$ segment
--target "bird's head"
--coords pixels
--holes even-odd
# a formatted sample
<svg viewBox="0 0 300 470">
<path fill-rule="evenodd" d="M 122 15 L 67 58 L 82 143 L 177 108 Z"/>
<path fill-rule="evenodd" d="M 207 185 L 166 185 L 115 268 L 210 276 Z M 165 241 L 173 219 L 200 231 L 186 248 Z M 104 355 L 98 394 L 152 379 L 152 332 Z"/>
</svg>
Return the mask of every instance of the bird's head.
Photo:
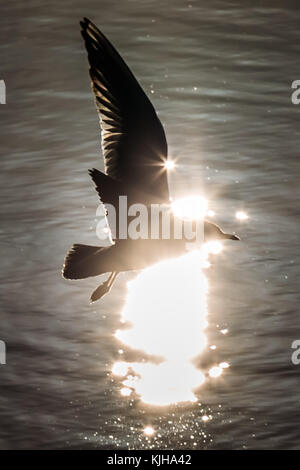
<svg viewBox="0 0 300 470">
<path fill-rule="evenodd" d="M 237 235 L 233 234 L 224 233 L 219 226 L 213 223 L 206 221 L 204 223 L 204 240 L 205 242 L 217 240 L 231 239 L 232 240 L 240 240 L 240 239 Z"/>
</svg>

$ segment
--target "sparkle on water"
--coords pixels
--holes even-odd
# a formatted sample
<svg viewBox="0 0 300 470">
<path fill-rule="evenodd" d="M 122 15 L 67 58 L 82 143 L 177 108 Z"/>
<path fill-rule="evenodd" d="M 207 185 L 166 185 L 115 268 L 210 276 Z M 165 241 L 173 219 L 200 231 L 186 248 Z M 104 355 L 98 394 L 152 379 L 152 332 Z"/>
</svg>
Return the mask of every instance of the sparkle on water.
<svg viewBox="0 0 300 470">
<path fill-rule="evenodd" d="M 222 373 L 222 368 L 219 366 L 212 366 L 214 367 L 210 368 L 209 373 L 210 377 L 214 378 L 219 377 Z"/>
<path fill-rule="evenodd" d="M 248 215 L 243 211 L 237 211 L 235 215 L 235 217 L 239 220 L 244 221 L 242 220 L 246 220 L 248 219 Z"/>
<path fill-rule="evenodd" d="M 152 436 L 154 433 L 154 429 L 150 426 L 148 426 L 144 428 L 144 434 L 148 436 Z"/>
<path fill-rule="evenodd" d="M 126 362 L 117 362 L 113 365 L 112 372 L 114 375 L 122 377 L 127 375 L 128 370 L 128 366 Z"/>
<path fill-rule="evenodd" d="M 121 395 L 124 396 L 130 396 L 132 392 L 132 390 L 126 387 L 123 387 L 121 390 Z"/>
<path fill-rule="evenodd" d="M 221 362 L 219 365 L 219 367 L 223 368 L 222 369 L 230 367 L 228 366 L 230 365 L 226 362 Z"/>
<path fill-rule="evenodd" d="M 122 314 L 121 322 L 123 326 L 114 334 L 119 341 L 133 349 L 142 351 L 146 354 L 160 358 L 160 362 L 130 362 L 120 361 L 113 364 L 112 373 L 122 378 L 121 394 L 128 397 L 133 390 L 144 403 L 155 405 L 168 405 L 180 402 L 193 402 L 197 400 L 195 392 L 205 381 L 206 371 L 199 370 L 191 361 L 203 351 L 206 346 L 205 328 L 207 327 L 207 298 L 208 282 L 202 270 L 208 266 L 208 255 L 221 253 L 222 245 L 218 242 L 205 243 L 201 248 L 191 252 L 179 258 L 163 261 L 143 271 L 132 281 L 128 282 L 128 295 Z M 206 212 L 206 201 L 202 198 L 196 198 L 198 203 L 194 202 L 187 212 L 189 217 L 202 217 Z M 210 368 L 207 376 L 215 378 L 220 375 L 225 367 L 220 365 Z M 181 208 L 180 216 L 187 214 L 181 210 L 186 201 L 175 205 L 175 210 Z"/>
</svg>

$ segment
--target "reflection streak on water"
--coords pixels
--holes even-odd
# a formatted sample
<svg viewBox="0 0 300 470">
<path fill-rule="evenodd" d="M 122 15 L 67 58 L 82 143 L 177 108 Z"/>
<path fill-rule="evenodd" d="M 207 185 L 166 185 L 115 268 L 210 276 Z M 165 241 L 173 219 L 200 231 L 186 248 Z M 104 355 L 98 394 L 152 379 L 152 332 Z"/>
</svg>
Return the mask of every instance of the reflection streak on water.
<svg viewBox="0 0 300 470">
<path fill-rule="evenodd" d="M 143 402 L 155 405 L 164 405 L 186 401 L 197 401 L 194 392 L 205 380 L 205 375 L 192 364 L 191 360 L 200 354 L 206 346 L 205 329 L 207 325 L 207 296 L 208 284 L 202 270 L 206 267 L 209 253 L 218 254 L 222 247 L 219 243 L 208 243 L 203 246 L 201 250 L 191 252 L 179 258 L 162 262 L 143 271 L 132 281 L 128 283 L 128 297 L 122 313 L 121 321 L 125 323 L 125 329 L 116 331 L 116 337 L 123 343 L 134 349 L 140 350 L 149 355 L 159 356 L 163 359 L 159 364 L 151 362 L 116 362 L 111 372 L 124 378 L 123 385 L 126 389 L 133 389 L 141 398 Z M 220 375 L 222 372 L 223 368 L 219 367 Z M 130 327 L 126 329 L 127 321 Z"/>
</svg>

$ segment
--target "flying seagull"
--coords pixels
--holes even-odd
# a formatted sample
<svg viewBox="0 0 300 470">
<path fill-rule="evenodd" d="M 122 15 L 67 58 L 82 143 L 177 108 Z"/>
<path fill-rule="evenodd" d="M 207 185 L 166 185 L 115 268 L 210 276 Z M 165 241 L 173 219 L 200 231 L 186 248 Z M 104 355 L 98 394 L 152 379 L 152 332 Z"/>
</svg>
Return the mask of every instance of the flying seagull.
<svg viewBox="0 0 300 470">
<path fill-rule="evenodd" d="M 109 204 L 118 208 L 119 195 L 126 195 L 128 206 L 135 203 L 143 204 L 149 207 L 152 204 L 170 204 L 166 163 L 167 159 L 167 143 L 164 130 L 153 106 L 129 68 L 116 50 L 100 30 L 89 19 L 85 18 L 81 23 L 81 30 L 88 56 L 90 77 L 96 105 L 100 120 L 102 148 L 105 166 L 105 173 L 93 169 L 88 171 L 96 187 L 97 192 L 104 206 Z M 142 269 L 163 259 L 184 254 L 186 250 L 186 240 L 146 239 L 121 239 L 116 235 L 113 246 L 105 247 L 89 246 L 75 243 L 66 256 L 62 273 L 65 279 L 81 279 L 110 272 L 108 279 L 99 286 L 91 295 L 91 302 L 98 300 L 109 291 L 118 273 L 124 271 Z M 204 221 L 204 240 L 239 239 L 236 235 L 224 233 L 216 224 Z M 120 233 L 116 226 L 116 234 Z"/>
</svg>

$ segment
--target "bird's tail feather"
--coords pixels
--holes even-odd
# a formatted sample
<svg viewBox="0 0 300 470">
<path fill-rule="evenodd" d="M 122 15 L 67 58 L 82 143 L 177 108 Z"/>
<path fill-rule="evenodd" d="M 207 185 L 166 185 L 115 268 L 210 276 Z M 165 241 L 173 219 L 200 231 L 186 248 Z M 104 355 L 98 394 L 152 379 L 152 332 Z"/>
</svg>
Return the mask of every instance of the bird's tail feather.
<svg viewBox="0 0 300 470">
<path fill-rule="evenodd" d="M 63 277 L 67 279 L 83 279 L 89 277 L 96 276 L 103 273 L 107 272 L 101 264 L 101 259 L 104 253 L 109 247 L 99 247 L 80 244 L 74 244 L 67 254 L 64 263 L 63 267 L 62 272 Z"/>
</svg>

